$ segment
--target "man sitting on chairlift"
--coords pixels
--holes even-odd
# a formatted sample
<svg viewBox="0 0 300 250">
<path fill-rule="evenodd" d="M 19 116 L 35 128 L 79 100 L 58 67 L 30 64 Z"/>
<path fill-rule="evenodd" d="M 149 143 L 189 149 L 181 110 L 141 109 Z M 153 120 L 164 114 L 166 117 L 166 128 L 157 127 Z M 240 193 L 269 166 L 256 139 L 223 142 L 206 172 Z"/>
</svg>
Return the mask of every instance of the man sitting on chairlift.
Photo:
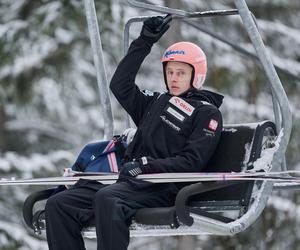
<svg viewBox="0 0 300 250">
<path fill-rule="evenodd" d="M 146 91 L 141 91 L 135 83 L 135 78 L 144 59 L 150 52 L 152 47 L 169 28 L 170 16 L 165 18 L 158 16 L 145 20 L 139 37 L 132 42 L 127 54 L 119 64 L 110 83 L 110 88 L 117 99 L 131 117 L 137 126 L 136 134 L 127 149 L 120 169 L 118 181 L 114 184 L 104 185 L 95 181 L 81 179 L 72 187 L 49 198 L 46 205 L 46 230 L 49 249 L 54 250 L 81 250 L 85 249 L 81 231 L 89 222 L 94 221 L 96 228 L 98 250 L 126 250 L 129 244 L 129 227 L 137 210 L 142 208 L 161 207 L 168 207 L 174 205 L 175 198 L 181 186 L 173 183 L 156 184 L 144 181 L 135 177 L 140 174 L 188 172 L 201 172 L 213 153 L 218 143 L 222 128 L 222 117 L 219 108 L 224 96 L 202 89 L 207 69 L 206 57 L 203 51 L 195 44 L 188 42 L 175 43 L 166 50 L 161 59 L 162 63 L 167 92 L 161 93 Z"/>
</svg>

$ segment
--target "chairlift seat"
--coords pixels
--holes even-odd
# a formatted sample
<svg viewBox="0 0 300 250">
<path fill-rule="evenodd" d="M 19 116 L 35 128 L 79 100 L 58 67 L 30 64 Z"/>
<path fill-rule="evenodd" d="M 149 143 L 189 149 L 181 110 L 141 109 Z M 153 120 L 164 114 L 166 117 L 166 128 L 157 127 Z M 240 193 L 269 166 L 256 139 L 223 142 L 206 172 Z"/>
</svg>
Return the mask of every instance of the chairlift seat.
<svg viewBox="0 0 300 250">
<path fill-rule="evenodd" d="M 247 221 L 247 214 L 254 210 L 256 219 L 264 207 L 266 202 L 266 198 L 273 189 L 266 181 L 216 181 L 212 182 L 184 183 L 187 185 L 178 192 L 174 207 L 150 208 L 144 208 L 137 211 L 131 226 L 131 236 L 166 235 L 177 235 L 210 233 L 217 234 L 235 234 L 245 229 L 252 223 Z M 221 135 L 220 141 L 214 154 L 205 168 L 206 172 L 242 172 L 249 170 L 253 167 L 253 162 L 260 157 L 263 147 L 266 147 L 266 142 L 274 139 L 276 132 L 274 123 L 269 121 L 257 123 L 232 125 L 225 125 Z M 43 210 L 33 212 L 35 204 L 41 200 L 47 199 L 51 194 L 51 190 L 43 190 L 34 193 L 29 196 L 24 203 L 23 210 L 24 219 L 27 225 L 37 231 L 45 227 Z M 87 237 L 95 237 L 95 231 L 91 222 L 83 231 L 83 235 Z M 233 211 L 237 214 L 235 217 L 224 215 L 224 213 Z M 255 196 L 252 194 L 255 186 Z"/>
</svg>

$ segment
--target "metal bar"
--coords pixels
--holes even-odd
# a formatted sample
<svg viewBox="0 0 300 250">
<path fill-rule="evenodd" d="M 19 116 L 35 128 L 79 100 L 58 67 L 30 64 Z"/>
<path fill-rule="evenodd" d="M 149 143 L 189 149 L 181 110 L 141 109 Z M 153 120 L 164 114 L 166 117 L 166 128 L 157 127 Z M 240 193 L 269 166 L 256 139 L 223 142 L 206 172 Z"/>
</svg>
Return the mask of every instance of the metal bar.
<svg viewBox="0 0 300 250">
<path fill-rule="evenodd" d="M 135 0 L 127 0 L 127 2 L 131 5 L 135 7 L 149 10 L 154 11 L 159 13 L 170 14 L 184 17 L 189 15 L 191 13 L 182 10 L 174 9 L 163 6 L 157 5 L 148 4 L 148 3 L 139 2 Z"/>
<path fill-rule="evenodd" d="M 279 104 L 276 98 L 274 91 L 271 88 L 271 93 L 273 106 L 275 119 L 276 129 L 277 134 L 279 134 L 280 130 L 281 129 L 280 124 L 282 124 L 282 118 L 280 109 Z"/>
<path fill-rule="evenodd" d="M 157 12 L 159 13 L 170 14 L 174 15 L 180 18 L 185 18 L 183 17 L 190 18 L 195 18 L 213 16 L 238 15 L 239 14 L 237 9 L 223 10 L 214 10 L 199 12 L 189 12 L 177 9 L 167 7 L 163 6 L 150 4 L 145 2 L 139 2 L 135 0 L 127 0 L 129 4 L 135 7 Z"/>
<path fill-rule="evenodd" d="M 129 47 L 129 41 L 130 37 L 129 36 L 130 32 L 130 28 L 133 23 L 138 22 L 142 22 L 148 18 L 153 16 L 137 16 L 139 17 L 135 17 L 131 18 L 126 22 L 124 30 L 124 48 L 123 46 L 124 56 L 127 52 Z"/>
<path fill-rule="evenodd" d="M 113 118 L 111 104 L 108 88 L 108 83 L 106 71 L 100 34 L 98 24 L 95 6 L 94 4 L 94 0 L 84 0 L 86 16 L 90 38 L 94 57 L 94 61 L 96 72 L 98 86 L 102 110 L 102 115 L 104 122 L 104 140 L 112 138 L 113 134 L 114 127 L 113 122 Z"/>
<path fill-rule="evenodd" d="M 273 64 L 264 46 L 263 42 L 248 8 L 244 0 L 235 0 L 235 4 L 238 9 L 245 27 L 261 62 L 271 88 L 274 93 L 277 100 L 278 101 L 282 116 L 282 124 L 280 124 L 280 128 L 283 128 L 284 132 L 278 150 L 275 154 L 273 159 L 272 164 L 275 168 L 275 170 L 280 168 L 281 163 L 284 158 L 285 152 L 287 148 L 290 136 L 292 125 L 292 117 L 288 99 L 277 74 Z"/>
<path fill-rule="evenodd" d="M 273 105 L 274 111 L 275 121 L 277 134 L 279 134 L 280 130 L 280 124 L 282 124 L 282 116 L 278 101 L 277 100 L 275 96 L 275 95 L 274 91 L 271 91 Z M 281 170 L 283 171 L 287 171 L 286 161 L 285 157 L 285 155 L 281 164 Z"/>
<path fill-rule="evenodd" d="M 181 17 L 184 18 L 196 18 L 203 17 L 220 16 L 237 15 L 239 14 L 237 9 L 233 9 L 229 10 L 214 10 L 199 12 L 194 12 L 190 13 L 185 17 Z"/>
<path fill-rule="evenodd" d="M 186 186 L 179 191 L 176 197 L 175 203 L 175 207 L 176 213 L 178 217 L 178 220 L 184 224 L 190 226 L 192 226 L 194 221 L 189 212 L 186 206 L 187 200 L 192 196 L 198 194 L 205 193 L 209 191 L 220 189 L 236 184 L 243 182 L 241 181 L 217 181 L 219 182 L 198 183 L 192 184 L 188 186 Z"/>
</svg>

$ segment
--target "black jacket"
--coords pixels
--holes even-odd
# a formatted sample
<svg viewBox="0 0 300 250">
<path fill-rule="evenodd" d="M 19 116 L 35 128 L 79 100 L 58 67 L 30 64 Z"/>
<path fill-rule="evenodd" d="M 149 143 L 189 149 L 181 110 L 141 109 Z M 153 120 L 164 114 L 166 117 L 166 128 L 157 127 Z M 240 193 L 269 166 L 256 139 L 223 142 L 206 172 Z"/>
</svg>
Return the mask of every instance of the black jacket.
<svg viewBox="0 0 300 250">
<path fill-rule="evenodd" d="M 125 161 L 131 161 L 146 156 L 149 162 L 142 167 L 143 173 L 174 172 L 194 172 L 202 170 L 214 151 L 218 143 L 222 128 L 222 117 L 218 108 L 222 102 L 223 96 L 206 90 L 200 90 L 192 89 L 178 97 L 170 95 L 169 93 L 153 93 L 149 91 L 140 91 L 139 87 L 135 84 L 135 79 L 138 71 L 144 59 L 150 52 L 152 45 L 146 42 L 141 37 L 132 42 L 127 54 L 120 63 L 117 68 L 111 81 L 110 88 L 117 99 L 124 108 L 130 115 L 137 126 L 137 131 L 133 140 L 127 149 L 125 155 Z"/>
</svg>

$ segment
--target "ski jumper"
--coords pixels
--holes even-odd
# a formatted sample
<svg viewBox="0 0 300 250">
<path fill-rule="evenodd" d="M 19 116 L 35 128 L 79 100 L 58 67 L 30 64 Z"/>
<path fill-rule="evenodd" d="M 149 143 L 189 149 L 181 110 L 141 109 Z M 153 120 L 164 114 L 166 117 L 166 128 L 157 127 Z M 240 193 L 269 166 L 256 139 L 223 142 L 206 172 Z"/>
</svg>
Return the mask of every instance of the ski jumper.
<svg viewBox="0 0 300 250">
<path fill-rule="evenodd" d="M 139 36 L 131 45 L 127 54 L 118 66 L 110 84 L 111 89 L 117 99 L 129 114 L 137 126 L 137 131 L 133 140 L 125 152 L 124 162 L 143 160 L 142 173 L 177 172 L 189 172 L 202 171 L 215 149 L 219 140 L 222 128 L 222 117 L 218 108 L 222 102 L 223 96 L 209 91 L 192 89 L 179 96 L 173 96 L 167 93 L 160 94 L 147 91 L 141 91 L 135 83 L 135 77 L 144 59 L 150 52 L 152 45 Z M 49 198 L 46 205 L 46 228 L 49 250 L 81 250 L 85 249 L 81 233 L 82 228 L 90 221 L 94 221 L 96 228 L 98 250 L 126 250 L 129 244 L 129 227 L 137 209 L 148 207 L 164 207 L 173 206 L 179 187 L 173 183 L 165 184 L 155 184 L 130 177 L 121 177 L 116 184 L 104 185 L 96 182 L 81 179 L 71 188 Z"/>
</svg>

